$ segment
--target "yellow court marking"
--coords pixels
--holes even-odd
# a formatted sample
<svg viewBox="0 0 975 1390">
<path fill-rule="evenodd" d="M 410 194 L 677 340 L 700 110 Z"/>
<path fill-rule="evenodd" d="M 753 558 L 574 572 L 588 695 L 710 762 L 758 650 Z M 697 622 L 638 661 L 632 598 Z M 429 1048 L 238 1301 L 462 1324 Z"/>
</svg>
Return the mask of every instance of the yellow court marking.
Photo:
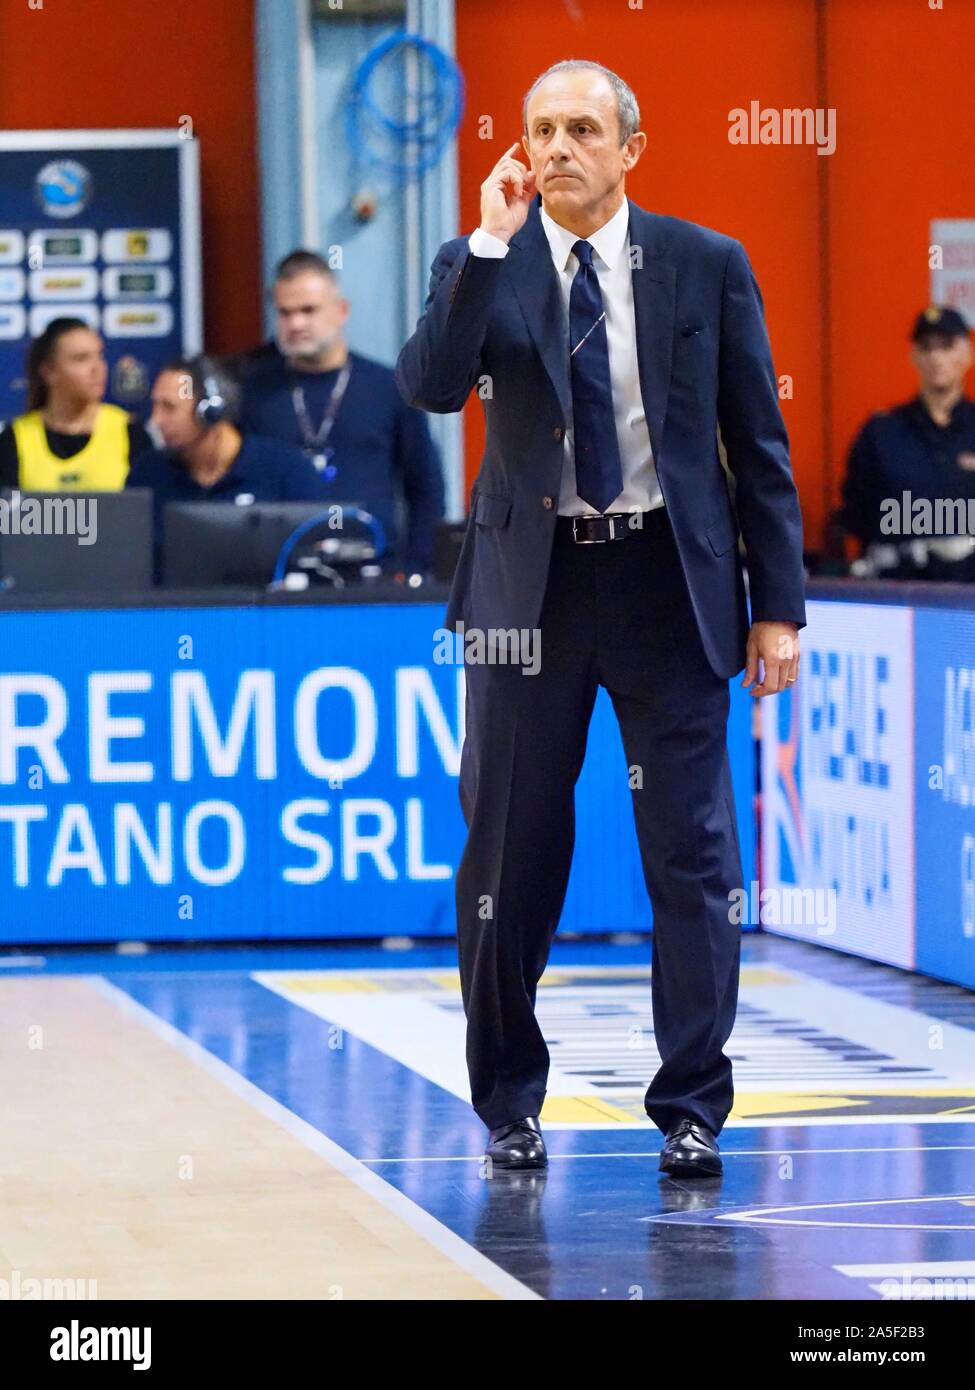
<svg viewBox="0 0 975 1390">
<path fill-rule="evenodd" d="M 458 971 L 454 970 L 452 971 L 437 971 L 430 974 L 429 978 L 441 988 L 460 994 L 460 979 Z"/>
<path fill-rule="evenodd" d="M 762 1117 L 794 1118 L 800 1123 L 805 1115 L 870 1110 L 876 1114 L 884 1114 L 883 1102 L 888 1098 L 909 1098 L 920 1103 L 960 1095 L 971 1096 L 971 1092 L 954 1088 L 854 1093 L 830 1092 L 738 1092 L 729 1119 L 746 1120 Z M 541 1119 L 552 1125 L 590 1124 L 611 1122 L 626 1125 L 647 1124 L 648 1118 L 636 1101 L 628 1108 L 599 1097 L 548 1095 L 544 1103 Z M 924 1111 L 931 1119 L 961 1111 L 947 1108 Z M 891 1122 L 897 1122 L 900 1117 L 896 1109 L 888 1112 Z"/>
<path fill-rule="evenodd" d="M 380 993 L 384 991 L 383 985 L 369 978 L 347 974 L 323 972 L 309 972 L 306 974 L 277 976 L 274 982 L 282 988 L 298 993 Z"/>
<path fill-rule="evenodd" d="M 852 1090 L 840 1092 L 737 1092 L 730 1118 L 751 1118 L 762 1115 L 800 1116 L 804 1113 L 845 1109 L 866 1109 L 871 1106 L 875 1114 L 888 1114 L 895 1123 L 900 1117 L 896 1109 L 885 1110 L 884 1101 L 906 1098 L 919 1102 L 963 1097 L 970 1102 L 972 1098 L 972 1087 L 919 1087 L 876 1090 Z M 969 1105 L 955 1108 L 930 1109 L 925 1112 L 932 1117 L 962 1113 L 973 1108 Z"/>
<path fill-rule="evenodd" d="M 831 1049 L 827 1066 L 817 1043 L 844 1031 L 844 1013 L 835 1004 L 835 989 L 783 968 L 760 964 L 742 968 L 743 989 L 751 988 L 752 1017 L 730 1044 L 749 1081 L 738 1085 L 730 1119 L 740 1124 L 774 1126 L 785 1122 L 854 1124 L 927 1120 L 963 1122 L 975 1113 L 975 1082 L 968 1083 L 963 1064 L 943 1073 L 926 1064 L 925 1038 L 899 1037 L 905 1011 L 889 1010 L 869 1030 L 850 1019 L 852 1036 L 839 1059 Z M 569 1127 L 647 1124 L 643 1103 L 646 1080 L 635 1073 L 627 1035 L 651 1036 L 650 970 L 638 967 L 571 966 L 548 971 L 538 992 L 557 1070 L 543 1110 L 547 1123 Z M 470 1099 L 463 1064 L 464 1019 L 457 999 L 458 977 L 454 970 L 405 968 L 378 971 L 259 973 L 255 978 L 341 1026 L 462 1100 Z M 793 1072 L 782 1075 L 768 1062 L 782 1011 L 794 1002 L 802 1023 L 800 1040 L 788 1037 L 786 1046 L 802 1053 Z M 862 1050 L 882 1026 L 894 1059 L 914 1072 L 894 1086 L 886 1085 L 883 1072 L 861 1065 Z M 600 1085 L 589 1085 L 585 1063 L 587 1030 L 591 1027 L 600 1050 Z M 619 1002 L 618 1021 L 586 1016 L 586 1010 L 602 1001 Z M 425 1041 L 428 1021 L 436 1043 Z M 850 993 L 849 1010 L 856 1009 L 856 996 Z"/>
<path fill-rule="evenodd" d="M 602 1121 L 613 1121 L 623 1124 L 640 1123 L 640 1117 L 596 1097 L 583 1096 L 573 1097 L 552 1095 L 546 1097 L 540 1119 L 551 1124 L 566 1124 Z M 649 1118 L 645 1115 L 641 1118 L 645 1121 Z"/>
<path fill-rule="evenodd" d="M 460 993 L 460 982 L 457 970 L 408 969 L 367 972 L 314 970 L 288 973 L 266 972 L 280 988 L 300 993 L 367 993 L 400 992 L 407 982 L 421 992 L 425 988 Z M 573 987 L 582 979 L 604 981 L 609 985 L 618 980 L 631 980 L 635 975 L 644 977 L 649 988 L 651 973 L 649 966 L 627 967 L 573 967 L 546 971 L 539 983 L 539 988 Z M 772 967 L 744 965 L 741 970 L 741 983 L 743 987 L 793 985 L 801 982 L 798 977 Z"/>
<path fill-rule="evenodd" d="M 0 1278 L 95 1280 L 98 1299 L 485 1299 L 499 1296 L 322 1155 L 101 992 L 95 980 L 34 977 L 0 982 Z"/>
<path fill-rule="evenodd" d="M 741 1119 L 765 1115 L 793 1116 L 812 1111 L 854 1109 L 866 1103 L 863 1099 L 856 1099 L 842 1094 L 818 1093 L 797 1094 L 788 1092 L 766 1093 L 740 1092 L 736 1094 L 730 1118 Z"/>
<path fill-rule="evenodd" d="M 797 975 L 766 965 L 742 965 L 740 972 L 740 982 L 743 987 L 780 986 L 792 986 L 809 982 Z"/>
</svg>

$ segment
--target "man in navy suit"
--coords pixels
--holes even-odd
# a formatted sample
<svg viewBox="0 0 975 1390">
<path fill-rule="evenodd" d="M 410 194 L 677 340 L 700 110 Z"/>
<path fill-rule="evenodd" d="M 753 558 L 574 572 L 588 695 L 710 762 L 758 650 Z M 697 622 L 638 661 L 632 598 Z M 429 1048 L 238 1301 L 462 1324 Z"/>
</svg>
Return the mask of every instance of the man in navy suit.
<svg viewBox="0 0 975 1390">
<path fill-rule="evenodd" d="M 529 169 L 508 149 L 482 184 L 480 227 L 440 247 L 423 316 L 397 360 L 396 379 L 406 402 L 432 412 L 458 412 L 474 386 L 483 400 L 488 434 L 445 623 L 483 634 L 484 662 L 466 664 L 466 731 L 459 790 L 469 834 L 456 879 L 458 943 L 472 1101 L 489 1131 L 487 1153 L 495 1167 L 540 1168 L 548 1161 L 538 1119 L 546 1091 L 549 1057 L 533 1006 L 563 905 L 574 842 L 574 796 L 597 687 L 607 688 L 621 729 L 644 873 L 653 909 L 652 1008 L 660 1065 L 645 1095 L 646 1112 L 665 1135 L 659 1169 L 671 1175 L 716 1175 L 722 1171 L 716 1138 L 733 1104 L 732 1066 L 723 1049 L 735 1022 L 741 938 L 730 904 L 743 879 L 726 747 L 730 678 L 745 668 L 743 683 L 755 697 L 776 693 L 798 677 L 798 629 L 805 625 L 801 519 L 759 290 L 742 244 L 707 228 L 644 211 L 625 196 L 625 179 L 646 145 L 634 94 L 618 76 L 597 64 L 572 59 L 541 74 L 525 97 L 523 142 Z M 530 669 L 508 661 L 512 638 L 523 630 L 540 641 L 540 661 Z M 719 424 L 736 490 L 733 506 L 716 442 Z M 747 552 L 750 622 L 738 549 L 739 529 Z"/>
</svg>

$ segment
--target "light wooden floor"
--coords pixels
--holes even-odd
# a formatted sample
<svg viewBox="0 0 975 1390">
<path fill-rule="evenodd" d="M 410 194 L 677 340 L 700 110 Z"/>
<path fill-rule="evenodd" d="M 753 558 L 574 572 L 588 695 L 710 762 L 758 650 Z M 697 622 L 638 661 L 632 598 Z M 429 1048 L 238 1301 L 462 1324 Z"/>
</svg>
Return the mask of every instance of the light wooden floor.
<svg viewBox="0 0 975 1390">
<path fill-rule="evenodd" d="M 0 1277 L 95 1279 L 98 1298 L 479 1299 L 499 1296 L 325 1159 L 103 994 L 88 979 L 36 978 L 0 980 Z"/>
</svg>

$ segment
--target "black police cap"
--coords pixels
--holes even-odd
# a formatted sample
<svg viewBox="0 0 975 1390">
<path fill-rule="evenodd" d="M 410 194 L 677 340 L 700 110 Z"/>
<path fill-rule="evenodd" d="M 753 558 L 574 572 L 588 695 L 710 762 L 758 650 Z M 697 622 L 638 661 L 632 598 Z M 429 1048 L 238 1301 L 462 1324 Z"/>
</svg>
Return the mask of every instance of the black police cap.
<svg viewBox="0 0 975 1390">
<path fill-rule="evenodd" d="M 949 306 L 932 304 L 925 308 L 915 321 L 911 335 L 911 339 L 916 342 L 932 334 L 939 334 L 951 339 L 961 336 L 969 336 L 969 327 L 961 314 Z"/>
</svg>

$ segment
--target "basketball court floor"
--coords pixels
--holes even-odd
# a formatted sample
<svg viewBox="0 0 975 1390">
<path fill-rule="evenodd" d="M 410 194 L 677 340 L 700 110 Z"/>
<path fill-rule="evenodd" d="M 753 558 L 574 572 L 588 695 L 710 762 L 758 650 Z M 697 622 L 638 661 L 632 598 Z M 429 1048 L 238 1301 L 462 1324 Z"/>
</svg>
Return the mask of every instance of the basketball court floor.
<svg viewBox="0 0 975 1390">
<path fill-rule="evenodd" d="M 9 1289 L 73 1287 L 77 1297 L 152 1299 L 903 1299 L 975 1297 L 975 994 L 797 942 L 762 936 L 745 938 L 738 1024 L 729 1046 L 736 1072 L 736 1108 L 722 1134 L 723 1179 L 675 1182 L 656 1171 L 661 1137 L 642 1112 L 642 1094 L 658 1062 L 650 1023 L 649 946 L 558 942 L 539 992 L 538 1009 L 553 1057 L 543 1121 L 551 1161 L 546 1175 L 486 1173 L 481 1157 L 485 1131 L 467 1103 L 463 1015 L 452 943 L 404 949 L 332 945 L 161 949 L 139 957 L 92 951 L 0 956 L 0 1279 Z"/>
</svg>

